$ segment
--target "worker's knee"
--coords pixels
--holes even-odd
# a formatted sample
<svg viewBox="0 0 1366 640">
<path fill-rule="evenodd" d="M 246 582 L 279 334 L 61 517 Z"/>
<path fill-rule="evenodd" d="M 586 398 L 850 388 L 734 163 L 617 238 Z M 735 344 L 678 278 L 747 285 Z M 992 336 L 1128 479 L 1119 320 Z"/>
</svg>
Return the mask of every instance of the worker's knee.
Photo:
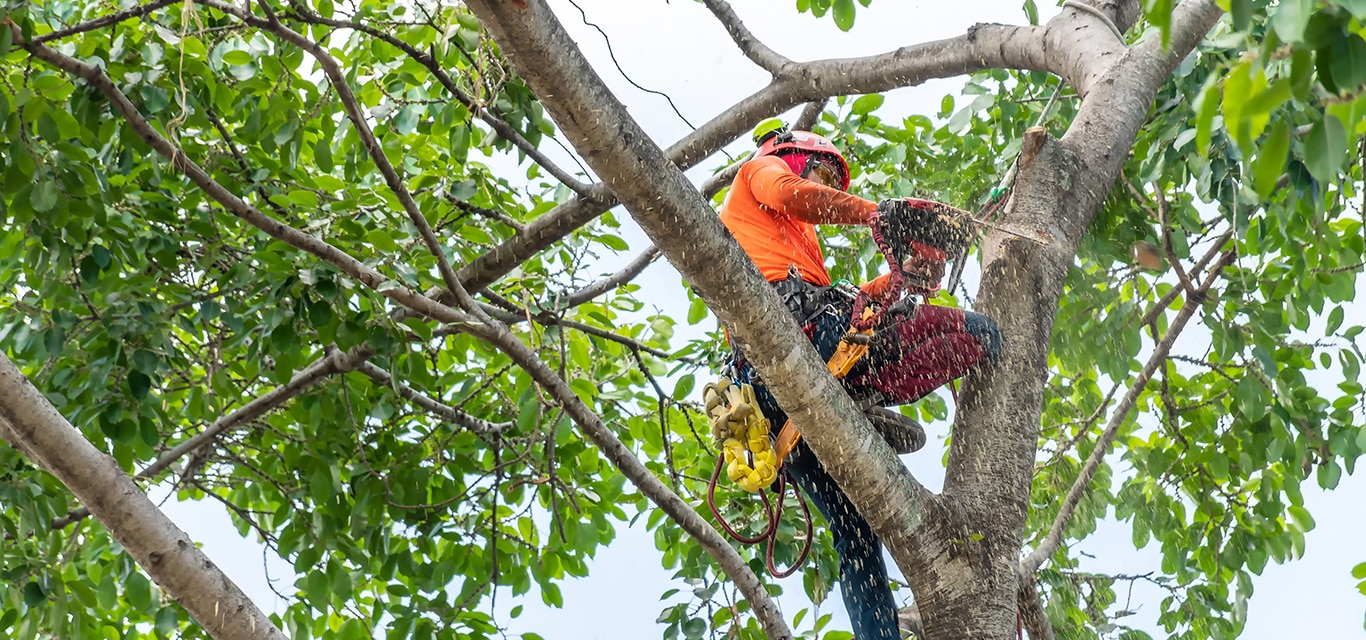
<svg viewBox="0 0 1366 640">
<path fill-rule="evenodd" d="M 964 319 L 965 331 L 976 338 L 982 344 L 987 360 L 994 363 L 999 360 L 1002 350 L 1002 335 L 998 324 L 988 316 L 972 312 L 967 312 Z"/>
</svg>

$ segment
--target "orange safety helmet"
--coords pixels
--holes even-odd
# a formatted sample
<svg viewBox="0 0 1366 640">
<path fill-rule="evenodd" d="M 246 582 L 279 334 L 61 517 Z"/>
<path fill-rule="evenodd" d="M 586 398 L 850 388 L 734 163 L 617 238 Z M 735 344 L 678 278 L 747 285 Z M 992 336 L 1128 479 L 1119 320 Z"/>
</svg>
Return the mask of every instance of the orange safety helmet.
<svg viewBox="0 0 1366 640">
<path fill-rule="evenodd" d="M 834 160 L 841 173 L 841 190 L 847 191 L 850 184 L 850 172 L 846 160 L 830 140 L 820 135 L 805 131 L 788 131 L 784 128 L 761 135 L 755 157 L 771 156 L 780 156 L 795 152 L 814 154 Z"/>
</svg>

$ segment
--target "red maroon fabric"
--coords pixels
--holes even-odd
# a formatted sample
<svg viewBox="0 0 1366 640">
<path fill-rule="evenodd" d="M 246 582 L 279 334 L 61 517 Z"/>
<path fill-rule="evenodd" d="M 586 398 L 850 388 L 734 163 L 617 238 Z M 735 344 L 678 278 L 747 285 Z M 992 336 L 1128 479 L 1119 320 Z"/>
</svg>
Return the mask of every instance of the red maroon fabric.
<svg viewBox="0 0 1366 640">
<path fill-rule="evenodd" d="M 846 384 L 853 388 L 862 387 L 876 389 L 888 399 L 884 404 L 893 405 L 913 402 L 952 380 L 962 376 L 970 368 L 984 359 L 987 353 L 981 341 L 965 330 L 964 311 L 954 308 L 921 304 L 907 317 L 896 318 L 890 327 L 885 326 L 879 329 L 874 343 L 865 357 L 846 379 Z"/>
</svg>

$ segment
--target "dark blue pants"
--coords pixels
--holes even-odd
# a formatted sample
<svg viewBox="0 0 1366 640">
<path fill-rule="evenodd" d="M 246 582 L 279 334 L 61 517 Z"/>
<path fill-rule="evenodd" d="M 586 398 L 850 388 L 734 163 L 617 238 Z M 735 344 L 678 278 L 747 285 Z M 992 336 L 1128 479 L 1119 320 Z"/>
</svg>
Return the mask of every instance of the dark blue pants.
<svg viewBox="0 0 1366 640">
<path fill-rule="evenodd" d="M 899 640 L 895 603 L 890 588 L 880 542 L 870 527 L 803 441 L 798 444 L 783 465 L 784 470 L 812 501 L 828 522 L 840 563 L 839 581 L 841 593 L 851 620 L 853 635 L 859 640 Z M 814 320 L 813 345 L 826 361 L 832 356 L 848 326 L 848 320 L 825 314 Z M 762 411 L 776 434 L 788 419 L 765 385 L 760 383 L 753 385 Z M 747 362 L 737 368 L 739 382 L 753 384 L 754 370 Z"/>
</svg>

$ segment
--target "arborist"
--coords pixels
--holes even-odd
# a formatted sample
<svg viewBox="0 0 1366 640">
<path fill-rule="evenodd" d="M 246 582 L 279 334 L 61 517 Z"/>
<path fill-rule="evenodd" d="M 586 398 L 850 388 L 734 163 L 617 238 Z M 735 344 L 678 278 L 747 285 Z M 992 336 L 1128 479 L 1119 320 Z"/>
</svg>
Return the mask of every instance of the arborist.
<svg viewBox="0 0 1366 640">
<path fill-rule="evenodd" d="M 876 203 L 847 193 L 851 175 L 845 158 L 827 138 L 805 131 L 789 131 L 775 118 L 755 129 L 756 154 L 740 168 L 721 210 L 721 220 L 786 304 L 822 357 L 829 361 L 849 329 L 859 292 L 847 283 L 832 284 L 816 232 L 817 224 L 873 225 L 875 235 L 897 245 L 898 280 L 889 272 L 857 288 L 884 307 L 875 320 L 867 351 L 841 379 L 847 391 L 862 406 L 894 406 L 914 402 L 982 362 L 998 358 L 1002 340 L 996 323 L 987 316 L 949 307 L 885 299 L 893 282 L 906 282 L 910 293 L 928 296 L 937 291 L 952 249 L 935 240 L 955 235 L 953 228 L 937 229 L 936 202 L 902 199 Z M 840 587 L 858 640 L 899 640 L 896 611 L 878 538 L 804 442 L 798 442 L 786 459 L 776 463 L 803 490 L 829 522 L 840 564 Z M 742 353 L 733 349 L 732 376 L 736 385 L 752 384 L 754 398 L 776 437 L 788 418 Z M 878 429 L 898 453 L 907 453 L 923 446 L 923 432 L 911 435 L 885 423 Z"/>
</svg>

